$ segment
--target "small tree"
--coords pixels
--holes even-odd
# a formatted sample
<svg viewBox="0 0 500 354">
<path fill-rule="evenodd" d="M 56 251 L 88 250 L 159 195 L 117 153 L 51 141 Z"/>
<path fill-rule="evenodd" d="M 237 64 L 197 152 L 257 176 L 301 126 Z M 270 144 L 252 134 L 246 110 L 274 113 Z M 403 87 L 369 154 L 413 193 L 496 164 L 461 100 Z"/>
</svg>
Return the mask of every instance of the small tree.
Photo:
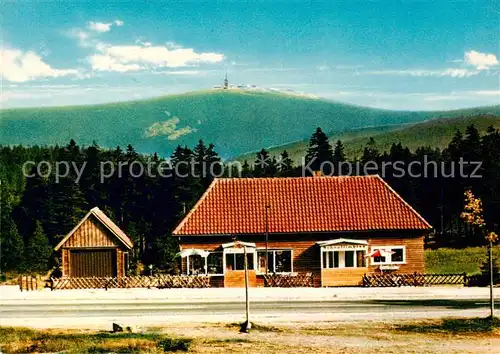
<svg viewBox="0 0 500 354">
<path fill-rule="evenodd" d="M 2 233 L 1 241 L 1 266 L 2 270 L 13 270 L 22 271 L 24 264 L 24 243 L 23 239 L 19 233 L 16 224 L 10 219 L 7 226 Z"/>
<path fill-rule="evenodd" d="M 49 265 L 49 261 L 52 255 L 52 248 L 49 243 L 48 239 L 44 232 L 40 222 L 37 221 L 34 232 L 28 241 L 28 244 L 26 250 L 26 262 L 28 270 L 34 272 L 42 272 L 47 271 Z"/>
<path fill-rule="evenodd" d="M 487 234 L 485 228 L 486 224 L 483 215 L 482 199 L 475 197 L 471 190 L 468 190 L 464 192 L 465 198 L 465 205 L 464 210 L 461 214 L 462 219 L 476 230 L 480 230 L 485 236 L 485 238 L 488 243 L 489 281 L 490 285 L 490 310 L 491 318 L 493 321 L 494 315 L 494 300 L 493 295 L 494 271 L 492 250 L 493 246 L 498 240 L 498 235 L 493 232 Z"/>
</svg>

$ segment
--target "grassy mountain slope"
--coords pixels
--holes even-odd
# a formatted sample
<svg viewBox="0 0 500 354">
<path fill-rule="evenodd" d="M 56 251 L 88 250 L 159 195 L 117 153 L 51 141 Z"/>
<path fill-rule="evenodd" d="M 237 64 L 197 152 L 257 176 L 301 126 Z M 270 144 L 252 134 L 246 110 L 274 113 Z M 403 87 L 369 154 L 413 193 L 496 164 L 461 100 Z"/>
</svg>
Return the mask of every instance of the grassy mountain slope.
<svg viewBox="0 0 500 354">
<path fill-rule="evenodd" d="M 225 157 L 235 156 L 264 147 L 307 139 L 316 126 L 320 126 L 326 131 L 343 131 L 362 127 L 421 122 L 432 117 L 451 117 L 459 114 L 470 115 L 476 112 L 499 112 L 499 107 L 488 107 L 458 111 L 434 112 L 415 112 L 391 111 L 361 107 L 323 100 L 273 93 L 210 90 L 160 97 L 153 99 L 101 105 L 1 110 L 0 144 L 66 144 L 72 137 L 80 144 L 89 144 L 96 140 L 103 147 L 131 144 L 139 151 L 146 153 L 157 152 L 162 155 L 169 155 L 177 144 L 193 146 L 199 139 L 214 143 L 220 154 Z"/>
<path fill-rule="evenodd" d="M 401 142 L 403 146 L 407 146 L 413 151 L 419 147 L 426 146 L 444 148 L 449 144 L 457 129 L 460 129 L 463 133 L 466 127 L 471 124 L 475 125 L 483 135 L 489 126 L 492 126 L 500 129 L 500 115 L 481 115 L 477 116 L 450 118 L 445 118 L 432 119 L 424 122 L 413 124 L 385 126 L 351 130 L 342 133 L 329 135 L 332 145 L 339 139 L 343 142 L 347 156 L 351 158 L 361 157 L 364 147 L 371 136 L 376 140 L 377 148 L 381 151 L 389 151 L 390 147 L 393 143 Z M 272 156 L 278 156 L 285 148 L 295 162 L 300 162 L 302 158 L 307 152 L 308 144 L 308 140 L 303 140 L 294 143 L 273 147 L 269 150 Z M 255 152 L 246 154 L 236 158 L 241 161 L 245 160 L 252 161 L 255 159 Z"/>
</svg>

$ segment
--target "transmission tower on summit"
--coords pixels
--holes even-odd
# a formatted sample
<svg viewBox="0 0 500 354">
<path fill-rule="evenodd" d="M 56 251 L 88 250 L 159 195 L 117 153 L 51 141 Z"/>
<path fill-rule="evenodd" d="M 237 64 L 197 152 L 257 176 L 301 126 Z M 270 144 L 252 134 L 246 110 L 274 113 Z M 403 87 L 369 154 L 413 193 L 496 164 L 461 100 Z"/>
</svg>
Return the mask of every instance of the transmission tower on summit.
<svg viewBox="0 0 500 354">
<path fill-rule="evenodd" d="M 227 75 L 227 67 L 226 69 L 224 82 L 223 89 L 228 89 L 229 87 L 229 85 Z"/>
</svg>

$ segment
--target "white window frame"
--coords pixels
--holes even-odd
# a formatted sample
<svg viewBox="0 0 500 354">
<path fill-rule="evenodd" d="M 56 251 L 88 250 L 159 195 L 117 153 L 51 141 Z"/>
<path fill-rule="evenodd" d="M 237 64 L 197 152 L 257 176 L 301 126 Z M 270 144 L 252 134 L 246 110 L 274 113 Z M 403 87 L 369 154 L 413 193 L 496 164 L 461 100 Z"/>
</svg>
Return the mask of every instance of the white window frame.
<svg viewBox="0 0 500 354">
<path fill-rule="evenodd" d="M 391 251 L 395 249 L 402 249 L 403 251 L 403 261 L 392 261 L 392 254 L 385 257 L 386 261 L 382 262 L 375 262 L 374 257 L 371 257 L 370 261 L 371 265 L 377 265 L 398 264 L 406 264 L 406 246 L 402 245 L 397 245 L 399 246 L 371 246 L 371 250 L 370 253 L 374 252 L 376 250 L 384 250 Z M 387 261 L 388 256 L 389 257 L 391 257 L 391 261 Z"/>
<path fill-rule="evenodd" d="M 365 266 L 357 267 L 357 260 L 356 251 L 364 251 L 366 257 L 368 248 L 365 246 L 363 247 L 355 247 L 347 249 L 321 248 L 321 255 L 320 259 L 321 265 L 321 269 L 347 269 L 364 268 L 368 268 L 368 262 L 365 262 Z M 329 261 L 329 257 L 325 254 L 328 252 L 338 252 L 339 256 L 339 260 L 338 267 L 330 266 Z M 345 267 L 345 251 L 354 251 L 354 261 L 352 267 Z M 326 267 L 323 266 L 323 258 L 326 262 Z"/>
<path fill-rule="evenodd" d="M 189 273 L 191 272 L 190 271 L 191 266 L 190 257 L 196 256 L 194 255 L 188 255 L 186 258 L 186 271 L 187 269 L 186 275 L 193 275 Z M 207 273 L 207 257 L 203 257 L 199 255 L 195 255 L 198 257 L 200 257 L 204 258 L 204 264 L 203 269 L 204 267 L 204 272 L 196 274 L 196 275 L 193 276 L 206 275 Z"/>
<path fill-rule="evenodd" d="M 240 248 L 231 248 L 230 251 L 226 252 L 226 250 L 224 250 L 223 255 L 223 267 L 224 275 L 226 272 L 226 255 L 231 254 L 234 258 L 236 254 L 244 254 L 244 250 Z M 256 270 L 256 254 L 255 249 L 251 249 L 247 248 L 247 257 L 249 254 L 253 254 L 253 262 L 254 268 L 252 269 L 249 268 L 249 270 Z M 244 269 L 240 269 L 242 270 L 230 270 L 233 271 L 244 271 Z M 235 260 L 234 259 L 236 265 L 236 258 Z"/>
<path fill-rule="evenodd" d="M 208 255 L 205 259 L 205 265 L 206 275 L 211 276 L 222 276 L 224 275 L 225 265 L 225 257 L 224 252 L 220 251 L 212 251 L 214 252 L 209 252 L 209 256 L 211 254 L 220 254 L 222 258 L 222 267 L 223 273 L 208 273 Z"/>
<path fill-rule="evenodd" d="M 289 272 L 275 272 L 271 271 L 268 273 L 275 274 L 290 274 L 294 272 L 294 263 L 293 265 L 294 256 L 293 249 L 278 249 L 274 248 L 272 249 L 268 249 L 268 253 L 274 253 L 273 256 L 273 261 L 272 270 L 276 270 L 276 256 L 275 252 L 284 251 L 290 251 L 291 253 L 291 271 Z M 260 252 L 264 252 L 265 254 L 266 249 L 264 248 L 258 248 L 255 253 L 256 255 L 256 261 L 258 261 L 258 253 Z M 257 267 L 256 271 L 256 274 L 263 275 L 261 274 L 266 274 L 266 271 L 262 272 L 258 270 L 261 267 Z M 254 261 L 254 264 L 257 266 L 257 262 Z"/>
</svg>

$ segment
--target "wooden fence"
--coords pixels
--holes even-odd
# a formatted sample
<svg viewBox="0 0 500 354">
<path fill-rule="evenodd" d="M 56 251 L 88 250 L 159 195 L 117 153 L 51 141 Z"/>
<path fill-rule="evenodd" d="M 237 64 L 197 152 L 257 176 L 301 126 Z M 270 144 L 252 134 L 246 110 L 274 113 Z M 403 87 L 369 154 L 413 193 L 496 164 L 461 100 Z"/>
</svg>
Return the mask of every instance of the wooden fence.
<svg viewBox="0 0 500 354">
<path fill-rule="evenodd" d="M 210 278 L 207 276 L 159 275 L 155 276 L 135 276 L 115 278 L 100 278 L 96 277 L 90 278 L 50 278 L 50 286 L 52 290 L 67 289 L 100 289 L 121 288 L 206 288 L 210 287 Z"/>
<path fill-rule="evenodd" d="M 272 274 L 264 275 L 265 285 L 267 287 L 313 287 L 314 283 L 314 278 L 313 273 L 297 273 L 295 274 Z"/>
<path fill-rule="evenodd" d="M 421 286 L 444 285 L 462 285 L 466 286 L 473 285 L 471 280 L 475 279 L 475 276 L 467 276 L 466 273 L 456 274 L 429 274 L 417 273 L 401 274 L 395 273 L 397 274 L 372 274 L 363 276 L 363 287 L 387 287 L 410 286 Z"/>
<path fill-rule="evenodd" d="M 18 284 L 20 288 L 20 291 L 29 291 L 38 290 L 39 288 L 39 280 L 36 276 L 30 275 L 21 275 L 18 279 Z"/>
</svg>

